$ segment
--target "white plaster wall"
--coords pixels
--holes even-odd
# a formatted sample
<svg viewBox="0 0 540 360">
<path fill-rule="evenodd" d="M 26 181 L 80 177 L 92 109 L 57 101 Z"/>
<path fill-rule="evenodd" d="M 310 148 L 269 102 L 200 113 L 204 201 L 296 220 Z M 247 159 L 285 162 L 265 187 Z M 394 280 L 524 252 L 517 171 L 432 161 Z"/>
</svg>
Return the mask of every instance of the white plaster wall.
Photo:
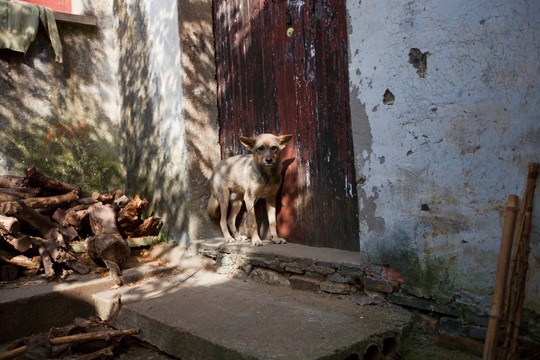
<svg viewBox="0 0 540 360">
<path fill-rule="evenodd" d="M 389 264 L 401 272 L 406 281 L 406 288 L 416 295 L 443 301 L 455 301 L 485 312 L 489 311 L 497 261 L 505 203 L 509 194 L 522 196 L 529 162 L 540 161 L 540 2 L 496 0 L 485 2 L 465 0 L 448 1 L 444 0 L 347 0 L 350 49 L 349 66 L 352 117 L 360 210 L 361 247 L 374 262 Z M 526 305 L 540 311 L 540 189 L 537 189 L 527 298 Z M 409 52 L 413 47 L 428 53 L 426 74 L 423 79 L 409 62 Z M 382 101 L 386 88 L 395 95 L 394 105 L 384 105 Z"/>
<path fill-rule="evenodd" d="M 181 63 L 181 51 L 180 47 L 177 0 L 149 0 L 145 8 L 147 14 L 150 49 L 150 62 L 151 82 L 154 86 L 152 91 L 156 122 L 158 126 L 158 146 L 163 153 L 160 157 L 162 163 L 157 164 L 165 173 L 164 177 L 166 180 L 164 184 L 156 184 L 154 190 L 154 197 L 165 199 L 169 197 L 171 188 L 180 189 L 187 195 L 187 161 L 186 132 L 182 109 L 183 96 L 182 92 Z M 186 203 L 180 203 L 173 199 L 160 209 L 164 220 L 170 223 L 177 222 L 169 214 L 182 218 L 189 217 Z M 174 240 L 184 245 L 188 242 L 187 228 L 182 225 L 173 231 Z"/>
<path fill-rule="evenodd" d="M 156 215 L 162 217 L 163 227 L 161 233 L 172 241 L 184 244 L 188 242 L 189 203 L 185 121 L 182 111 L 184 98 L 182 90 L 182 69 L 178 19 L 178 4 L 176 0 L 148 0 L 144 1 L 126 0 L 114 0 L 113 5 L 116 20 L 115 27 L 120 55 L 119 60 L 120 115 L 122 128 L 124 151 L 124 163 L 126 174 L 126 191 L 132 196 L 137 195 L 148 199 L 147 215 Z"/>
</svg>

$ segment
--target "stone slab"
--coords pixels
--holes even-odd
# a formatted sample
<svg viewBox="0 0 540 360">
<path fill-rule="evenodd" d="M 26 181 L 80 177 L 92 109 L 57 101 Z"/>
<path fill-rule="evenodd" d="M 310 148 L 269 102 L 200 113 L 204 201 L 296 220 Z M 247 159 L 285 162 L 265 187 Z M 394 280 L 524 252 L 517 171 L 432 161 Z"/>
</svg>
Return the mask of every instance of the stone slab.
<svg viewBox="0 0 540 360">
<path fill-rule="evenodd" d="M 402 332 L 411 322 L 411 313 L 392 305 L 361 307 L 346 299 L 340 299 L 335 296 L 294 290 L 283 286 L 273 286 L 252 281 L 241 281 L 201 268 L 158 281 L 150 281 L 134 287 L 117 289 L 97 294 L 93 298 L 100 317 L 109 318 L 109 323 L 118 328 L 140 327 L 143 340 L 176 357 L 186 359 L 310 359 L 329 358 L 344 359 L 353 354 L 362 358 L 368 349 L 382 349 L 385 343 L 398 342 Z"/>
</svg>

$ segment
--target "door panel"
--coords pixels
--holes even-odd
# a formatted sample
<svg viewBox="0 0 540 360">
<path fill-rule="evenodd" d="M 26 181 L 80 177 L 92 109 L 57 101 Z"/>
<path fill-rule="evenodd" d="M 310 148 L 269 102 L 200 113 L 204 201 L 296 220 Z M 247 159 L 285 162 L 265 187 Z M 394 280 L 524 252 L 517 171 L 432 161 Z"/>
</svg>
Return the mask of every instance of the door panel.
<svg viewBox="0 0 540 360">
<path fill-rule="evenodd" d="M 293 134 L 293 139 L 286 149 L 283 157 L 284 167 L 284 181 L 278 204 L 278 228 L 280 235 L 291 241 L 304 244 L 353 250 L 359 250 L 358 229 L 358 209 L 350 117 L 347 64 L 348 55 L 345 6 L 343 0 L 214 0 L 220 141 L 223 158 L 245 152 L 239 141 L 239 135 L 251 136 L 266 132 L 278 134 Z"/>
</svg>

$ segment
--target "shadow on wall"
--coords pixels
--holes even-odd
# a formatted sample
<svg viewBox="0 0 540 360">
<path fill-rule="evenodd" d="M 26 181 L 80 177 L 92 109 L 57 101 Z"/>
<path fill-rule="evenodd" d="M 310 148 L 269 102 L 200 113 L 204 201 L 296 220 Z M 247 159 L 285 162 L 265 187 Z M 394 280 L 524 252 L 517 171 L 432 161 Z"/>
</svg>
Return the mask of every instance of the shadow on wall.
<svg viewBox="0 0 540 360">
<path fill-rule="evenodd" d="M 180 38 L 182 73 L 183 101 L 183 115 L 186 126 L 186 143 L 188 154 L 189 184 L 190 200 L 190 226 L 189 235 L 193 238 L 208 238 L 222 235 L 218 226 L 210 221 L 206 213 L 207 202 L 209 195 L 209 186 L 208 182 L 213 168 L 220 160 L 218 128 L 216 72 L 215 65 L 212 4 L 212 0 L 199 1 L 178 1 L 178 18 Z"/>
<path fill-rule="evenodd" d="M 85 193 L 122 187 L 122 180 L 116 121 L 110 110 L 116 106 L 115 88 L 110 78 L 111 73 L 104 34 L 95 27 L 57 23 L 63 48 L 64 63 L 60 64 L 54 62 L 54 53 L 49 39 L 40 25 L 37 37 L 31 45 L 26 55 L 4 49 L 0 50 L 0 92 L 2 99 L 0 105 L 0 173 L 23 175 L 25 167 L 34 164 L 42 172 L 52 177 L 80 185 Z"/>
<path fill-rule="evenodd" d="M 123 155 L 126 173 L 126 191 L 132 195 L 137 194 L 149 200 L 148 215 L 155 213 L 162 217 L 164 225 L 161 233 L 175 241 L 186 245 L 190 223 L 190 212 L 192 217 L 206 208 L 207 190 L 206 183 L 215 162 L 204 148 L 212 145 L 210 140 L 204 137 L 205 133 L 216 133 L 209 119 L 215 119 L 215 100 L 213 52 L 211 46 L 211 21 L 200 20 L 196 15 L 210 11 L 198 2 L 182 2 L 183 7 L 190 6 L 188 14 L 195 14 L 193 20 L 184 13 L 178 29 L 176 18 L 170 18 L 177 6 L 177 1 L 168 1 L 155 6 L 138 2 L 127 3 L 118 0 L 114 2 L 115 28 L 120 52 L 119 73 L 121 130 L 123 137 Z M 181 36 L 181 53 L 176 43 L 172 43 L 180 30 Z M 208 229 L 208 222 L 201 222 L 197 225 L 202 229 Z M 182 28 L 188 26 L 194 30 L 182 34 Z"/>
</svg>

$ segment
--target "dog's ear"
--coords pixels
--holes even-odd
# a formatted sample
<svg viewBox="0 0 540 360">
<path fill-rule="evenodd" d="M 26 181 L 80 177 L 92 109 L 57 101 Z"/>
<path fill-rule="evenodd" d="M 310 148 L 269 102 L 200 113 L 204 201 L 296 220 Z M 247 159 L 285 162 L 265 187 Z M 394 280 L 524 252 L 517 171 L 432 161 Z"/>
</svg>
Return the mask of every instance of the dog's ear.
<svg viewBox="0 0 540 360">
<path fill-rule="evenodd" d="M 291 140 L 292 136 L 293 135 L 289 134 L 287 135 L 283 135 L 278 137 L 278 141 L 281 149 L 283 149 L 288 143 Z"/>
<path fill-rule="evenodd" d="M 240 141 L 248 150 L 253 151 L 253 148 L 255 143 L 255 139 L 253 138 L 246 137 L 242 136 L 240 136 Z"/>
</svg>

